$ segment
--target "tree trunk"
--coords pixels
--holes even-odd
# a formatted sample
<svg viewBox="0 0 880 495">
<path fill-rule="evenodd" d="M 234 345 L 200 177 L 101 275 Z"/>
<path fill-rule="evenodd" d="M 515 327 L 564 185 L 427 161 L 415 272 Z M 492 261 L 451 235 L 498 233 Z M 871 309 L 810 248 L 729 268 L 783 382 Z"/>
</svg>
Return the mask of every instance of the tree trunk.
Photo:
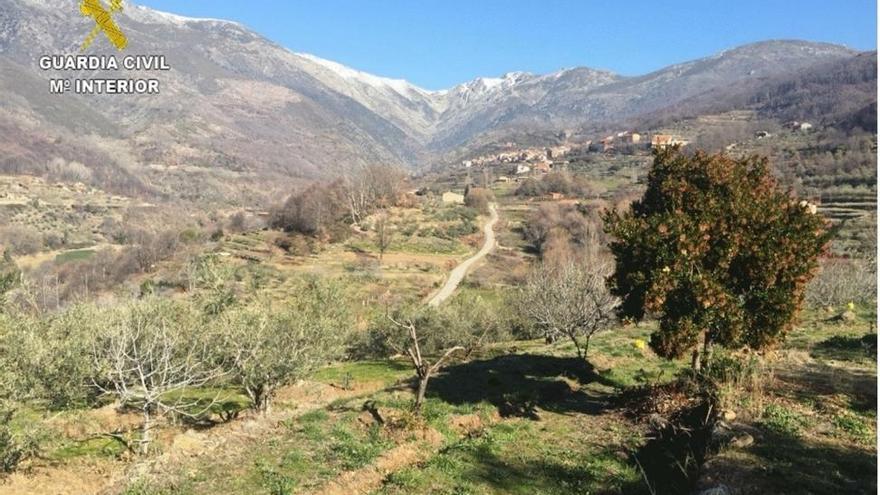
<svg viewBox="0 0 880 495">
<path fill-rule="evenodd" d="M 692 370 L 695 374 L 699 373 L 701 369 L 701 365 L 700 354 L 698 349 L 694 349 L 692 355 Z"/>
<path fill-rule="evenodd" d="M 586 356 L 585 357 L 585 353 L 576 337 L 572 336 L 571 339 L 576 349 L 577 355 L 580 360 L 584 360 Z"/>
<path fill-rule="evenodd" d="M 271 410 L 271 399 L 270 394 L 264 393 L 261 398 L 261 400 L 258 406 L 258 411 L 264 416 L 269 414 Z"/>
<path fill-rule="evenodd" d="M 252 407 L 263 415 L 268 414 L 270 406 L 270 397 L 267 389 L 263 384 L 258 386 L 250 387 L 245 388 L 247 394 L 252 402 Z"/>
<path fill-rule="evenodd" d="M 149 447 L 152 439 L 153 419 L 148 406 L 145 406 L 143 410 L 143 417 L 142 436 L 139 445 L 139 453 L 146 456 L 149 452 Z"/>
<path fill-rule="evenodd" d="M 707 373 L 710 367 L 713 353 L 713 341 L 710 336 L 708 330 L 704 335 L 704 341 L 702 355 L 702 370 Z"/>
<path fill-rule="evenodd" d="M 424 374 L 420 373 L 418 377 L 419 382 L 418 387 L 417 395 L 412 409 L 416 412 L 420 411 L 425 398 L 426 391 L 430 375 L 427 371 Z"/>
</svg>

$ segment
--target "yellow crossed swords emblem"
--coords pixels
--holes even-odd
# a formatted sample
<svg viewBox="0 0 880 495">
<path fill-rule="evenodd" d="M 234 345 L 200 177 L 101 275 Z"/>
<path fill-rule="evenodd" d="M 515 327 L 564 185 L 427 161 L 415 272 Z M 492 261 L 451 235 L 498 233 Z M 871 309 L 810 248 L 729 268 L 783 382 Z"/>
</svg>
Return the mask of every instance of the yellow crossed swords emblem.
<svg viewBox="0 0 880 495">
<path fill-rule="evenodd" d="M 103 31 L 111 43 L 120 51 L 126 48 L 128 40 L 113 19 L 113 14 L 122 10 L 122 4 L 123 0 L 110 0 L 110 5 L 109 9 L 105 9 L 101 0 L 81 0 L 79 7 L 82 14 L 84 16 L 93 18 L 96 24 L 90 33 L 86 38 L 82 46 L 83 52 L 89 47 L 100 32 Z"/>
</svg>

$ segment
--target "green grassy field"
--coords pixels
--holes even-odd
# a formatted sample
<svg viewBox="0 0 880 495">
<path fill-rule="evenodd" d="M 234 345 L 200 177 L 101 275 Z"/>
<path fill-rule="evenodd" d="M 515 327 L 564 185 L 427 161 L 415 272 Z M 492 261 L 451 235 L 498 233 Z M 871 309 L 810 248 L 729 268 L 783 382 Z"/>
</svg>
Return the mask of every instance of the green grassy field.
<svg viewBox="0 0 880 495">
<path fill-rule="evenodd" d="M 95 251 L 90 249 L 84 249 L 80 250 L 68 251 L 60 254 L 55 257 L 55 264 L 61 264 L 90 259 L 95 253 Z"/>
</svg>

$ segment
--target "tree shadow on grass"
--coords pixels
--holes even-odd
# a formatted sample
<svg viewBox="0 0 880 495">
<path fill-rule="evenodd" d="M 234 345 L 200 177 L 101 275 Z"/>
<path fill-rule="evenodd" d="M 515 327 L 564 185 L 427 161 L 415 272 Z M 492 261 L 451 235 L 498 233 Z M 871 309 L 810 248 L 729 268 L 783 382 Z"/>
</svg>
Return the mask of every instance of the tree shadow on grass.
<svg viewBox="0 0 880 495">
<path fill-rule="evenodd" d="M 648 495 L 649 491 L 643 482 L 622 474 L 615 466 L 618 461 L 612 449 L 596 452 L 575 462 L 550 456 L 525 461 L 517 458 L 503 455 L 489 445 L 476 445 L 456 446 L 442 454 L 454 457 L 458 461 L 453 464 L 461 467 L 456 476 L 465 482 L 465 486 L 452 487 L 451 493 L 471 493 L 476 485 L 491 487 L 493 493 L 524 494 L 538 493 L 545 494 Z"/>
<path fill-rule="evenodd" d="M 585 389 L 584 385 L 595 382 L 607 385 L 606 380 L 595 372 L 590 364 L 580 359 L 528 354 L 511 354 L 484 360 L 477 360 L 447 367 L 441 374 L 432 379 L 428 387 L 428 397 L 435 397 L 452 404 L 475 404 L 485 401 L 495 405 L 502 417 L 522 417 L 538 419 L 538 408 L 557 413 L 570 413 L 599 414 L 609 407 L 610 396 Z M 574 387 L 563 378 L 576 382 Z"/>
<path fill-rule="evenodd" d="M 778 394 L 791 396 L 799 401 L 814 400 L 820 400 L 822 396 L 830 396 L 838 394 L 845 394 L 852 408 L 861 412 L 876 411 L 877 403 L 877 375 L 870 369 L 848 368 L 828 365 L 823 363 L 809 363 L 803 365 L 790 367 L 776 372 L 776 378 L 782 383 Z"/>
<path fill-rule="evenodd" d="M 722 483 L 740 490 L 736 493 L 794 495 L 799 494 L 830 495 L 843 494 L 864 495 L 877 493 L 877 463 L 876 452 L 858 448 L 845 448 L 831 442 L 817 441 L 762 428 L 761 438 L 746 451 L 748 457 L 739 454 L 734 457 L 723 454 L 709 463 L 707 468 L 715 483 Z"/>
<path fill-rule="evenodd" d="M 830 359 L 844 361 L 865 362 L 873 360 L 876 356 L 877 350 L 877 333 L 869 333 L 861 337 L 836 335 L 816 344 L 810 352 L 811 356 L 815 358 Z"/>
</svg>

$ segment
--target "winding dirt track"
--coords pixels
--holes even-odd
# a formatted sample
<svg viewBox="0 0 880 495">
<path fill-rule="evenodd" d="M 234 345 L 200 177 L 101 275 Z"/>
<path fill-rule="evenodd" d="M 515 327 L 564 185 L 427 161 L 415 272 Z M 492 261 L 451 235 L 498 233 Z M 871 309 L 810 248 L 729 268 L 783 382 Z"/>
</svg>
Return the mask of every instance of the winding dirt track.
<svg viewBox="0 0 880 495">
<path fill-rule="evenodd" d="M 430 306 L 438 306 L 447 299 L 452 296 L 455 291 L 473 265 L 477 263 L 492 251 L 496 245 L 494 227 L 497 223 L 499 219 L 495 204 L 490 204 L 489 207 L 491 216 L 488 222 L 484 225 L 483 229 L 485 238 L 483 246 L 478 253 L 464 261 L 450 272 L 449 276 L 444 286 L 430 298 L 427 304 Z"/>
</svg>

